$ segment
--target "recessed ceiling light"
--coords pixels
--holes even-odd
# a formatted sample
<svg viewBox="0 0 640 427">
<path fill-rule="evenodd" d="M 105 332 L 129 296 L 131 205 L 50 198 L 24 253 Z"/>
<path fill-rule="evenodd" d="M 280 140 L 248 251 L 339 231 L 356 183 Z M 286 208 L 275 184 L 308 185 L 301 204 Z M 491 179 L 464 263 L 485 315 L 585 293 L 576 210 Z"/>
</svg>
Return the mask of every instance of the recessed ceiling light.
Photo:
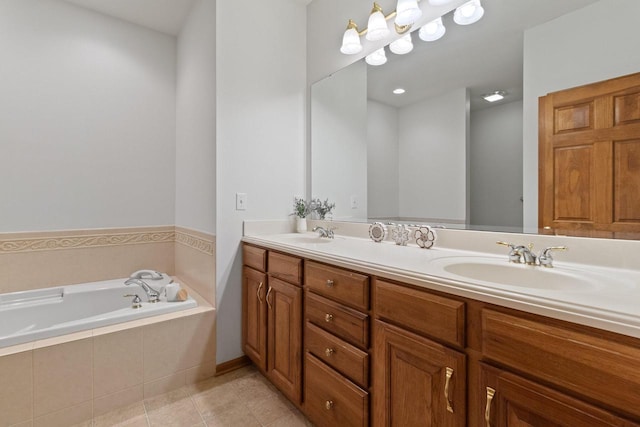
<svg viewBox="0 0 640 427">
<path fill-rule="evenodd" d="M 494 91 L 493 93 L 482 95 L 483 99 L 488 102 L 494 102 L 502 100 L 506 96 L 506 92 L 502 91 Z"/>
<path fill-rule="evenodd" d="M 400 94 L 404 94 L 406 91 L 405 89 L 401 88 L 397 88 L 393 90 L 393 94 L 400 95 Z"/>
</svg>

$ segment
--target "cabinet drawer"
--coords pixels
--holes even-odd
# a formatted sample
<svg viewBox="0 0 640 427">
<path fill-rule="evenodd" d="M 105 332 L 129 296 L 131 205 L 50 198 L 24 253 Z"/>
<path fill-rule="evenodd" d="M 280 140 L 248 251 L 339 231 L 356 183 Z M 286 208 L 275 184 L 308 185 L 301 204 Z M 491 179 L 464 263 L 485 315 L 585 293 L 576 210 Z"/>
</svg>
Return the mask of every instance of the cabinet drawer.
<svg viewBox="0 0 640 427">
<path fill-rule="evenodd" d="M 362 387 L 367 388 L 369 384 L 369 357 L 367 353 L 353 346 L 312 324 L 307 321 L 305 331 L 305 346 L 307 351 L 312 354 Z"/>
<path fill-rule="evenodd" d="M 374 312 L 377 317 L 386 319 L 398 324 L 430 336 L 461 347 L 465 347 L 465 303 L 455 300 L 426 292 L 376 279 L 375 288 Z"/>
<path fill-rule="evenodd" d="M 328 266 L 309 261 L 306 265 L 305 272 L 305 285 L 314 290 L 314 292 L 321 294 L 333 300 L 341 302 L 349 306 L 366 311 L 369 309 L 369 280 L 368 276 L 352 272 L 342 269 Z"/>
<path fill-rule="evenodd" d="M 368 393 L 346 379 L 311 355 L 307 353 L 305 360 L 305 409 L 311 421 L 319 427 L 328 426 L 368 426 L 369 402 Z"/>
<path fill-rule="evenodd" d="M 307 290 L 305 303 L 306 319 L 312 323 L 357 346 L 364 349 L 368 348 L 369 342 L 369 316 L 319 296 Z"/>
<path fill-rule="evenodd" d="M 267 250 L 253 246 L 248 245 L 244 244 L 243 247 L 243 264 L 250 267 L 263 272 L 267 271 Z"/>
<path fill-rule="evenodd" d="M 634 347 L 561 327 L 485 309 L 482 313 L 482 353 L 486 357 L 530 374 L 548 382 L 591 398 L 636 417 L 640 417 L 640 347 Z"/>
<path fill-rule="evenodd" d="M 302 259 L 295 257 L 270 251 L 268 255 L 268 264 L 269 268 L 268 271 L 269 275 L 283 280 L 296 285 L 301 285 L 302 275 Z"/>
</svg>

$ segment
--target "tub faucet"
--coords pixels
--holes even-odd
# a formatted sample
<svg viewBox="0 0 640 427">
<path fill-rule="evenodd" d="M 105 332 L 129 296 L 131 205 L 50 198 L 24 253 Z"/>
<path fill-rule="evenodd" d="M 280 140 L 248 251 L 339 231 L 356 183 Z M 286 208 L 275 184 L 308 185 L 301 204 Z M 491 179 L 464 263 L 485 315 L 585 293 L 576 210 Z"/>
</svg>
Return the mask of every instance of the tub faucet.
<svg viewBox="0 0 640 427">
<path fill-rule="evenodd" d="M 130 278 L 125 281 L 125 285 L 136 284 L 143 288 L 147 295 L 150 303 L 155 303 L 159 301 L 160 295 L 156 290 L 152 288 L 144 281 L 140 279 L 134 278 Z"/>
</svg>

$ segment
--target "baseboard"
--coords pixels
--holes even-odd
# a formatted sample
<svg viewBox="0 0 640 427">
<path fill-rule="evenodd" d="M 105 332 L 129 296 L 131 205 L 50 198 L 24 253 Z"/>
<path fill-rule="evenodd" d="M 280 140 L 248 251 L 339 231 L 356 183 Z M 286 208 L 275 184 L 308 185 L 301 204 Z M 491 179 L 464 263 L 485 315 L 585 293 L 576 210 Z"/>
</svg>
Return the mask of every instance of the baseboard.
<svg viewBox="0 0 640 427">
<path fill-rule="evenodd" d="M 219 376 L 230 372 L 248 365 L 252 363 L 246 355 L 241 356 L 241 357 L 224 362 L 220 364 L 216 365 L 215 376 Z"/>
</svg>

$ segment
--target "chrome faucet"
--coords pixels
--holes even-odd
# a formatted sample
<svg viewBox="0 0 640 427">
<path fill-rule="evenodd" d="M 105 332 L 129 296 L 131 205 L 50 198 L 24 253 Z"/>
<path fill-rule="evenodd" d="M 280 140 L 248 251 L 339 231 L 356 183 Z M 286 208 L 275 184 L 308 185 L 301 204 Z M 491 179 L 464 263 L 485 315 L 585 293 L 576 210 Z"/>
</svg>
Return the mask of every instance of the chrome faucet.
<svg viewBox="0 0 640 427">
<path fill-rule="evenodd" d="M 140 279 L 136 278 L 130 278 L 126 280 L 124 284 L 128 286 L 128 285 L 135 284 L 139 285 L 146 293 L 148 297 L 148 301 L 151 303 L 157 303 L 160 299 L 160 293 L 151 287 L 144 281 Z"/>
<path fill-rule="evenodd" d="M 317 231 L 318 232 L 320 237 L 324 237 L 332 239 L 334 238 L 334 232 L 335 228 L 331 227 L 329 227 L 325 228 L 320 226 L 315 226 L 312 231 L 316 232 Z"/>
<path fill-rule="evenodd" d="M 539 256 L 537 256 L 532 252 L 533 246 L 532 242 L 528 246 L 520 245 L 516 245 L 502 241 L 498 241 L 497 244 L 507 246 L 511 249 L 508 255 L 510 262 L 519 263 L 524 263 L 528 265 L 538 265 L 546 267 L 553 267 L 553 259 L 551 253 L 554 250 L 567 250 L 567 246 L 555 246 L 546 248 L 540 252 Z"/>
</svg>

